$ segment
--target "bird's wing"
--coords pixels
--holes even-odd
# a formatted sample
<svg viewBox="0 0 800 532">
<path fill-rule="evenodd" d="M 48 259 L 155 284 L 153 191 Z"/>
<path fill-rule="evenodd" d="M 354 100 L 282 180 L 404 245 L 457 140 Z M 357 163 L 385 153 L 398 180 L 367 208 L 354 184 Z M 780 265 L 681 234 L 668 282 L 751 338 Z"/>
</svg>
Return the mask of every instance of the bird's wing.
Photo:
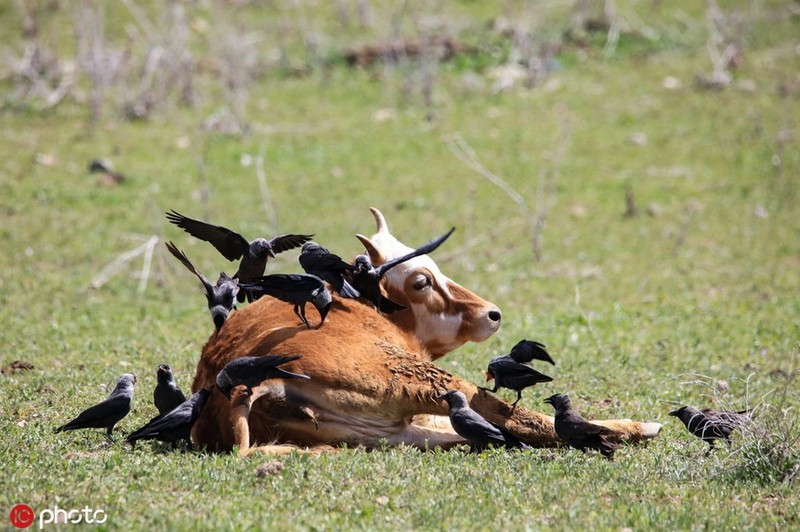
<svg viewBox="0 0 800 532">
<path fill-rule="evenodd" d="M 295 248 L 299 247 L 312 239 L 314 235 L 291 234 L 282 235 L 276 236 L 269 240 L 269 243 L 272 249 L 275 254 Z"/>
<path fill-rule="evenodd" d="M 249 248 L 249 242 L 241 235 L 227 228 L 210 224 L 189 218 L 173 210 L 165 214 L 167 219 L 171 222 L 196 238 L 209 242 L 226 258 L 231 261 L 240 259 Z"/>
<path fill-rule="evenodd" d="M 201 281 L 207 294 L 213 295 L 213 286 L 207 278 L 200 272 L 196 268 L 183 251 L 177 248 L 172 241 L 168 241 L 165 245 L 172 255 L 175 257 L 190 271 Z"/>
<path fill-rule="evenodd" d="M 572 439 L 587 439 L 599 435 L 610 435 L 615 432 L 606 427 L 589 422 L 583 418 L 578 414 L 574 412 L 568 412 L 562 419 L 562 423 L 559 424 L 561 430 L 559 434 Z"/>
<path fill-rule="evenodd" d="M 453 427 L 456 428 L 460 435 L 468 439 L 481 438 L 497 442 L 506 442 L 500 429 L 472 410 L 467 408 L 463 408 L 455 411 L 451 415 Z"/>
<path fill-rule="evenodd" d="M 88 408 L 82 412 L 74 419 L 63 426 L 63 428 L 88 428 L 95 425 L 104 424 L 116 417 L 122 418 L 129 412 L 131 398 L 129 395 L 117 394 L 113 394 L 101 402 Z"/>
<path fill-rule="evenodd" d="M 270 274 L 272 275 L 263 276 L 253 283 L 243 283 L 239 286 L 245 289 L 270 295 L 279 299 L 283 299 L 299 292 L 306 292 L 310 293 L 324 286 L 323 281 L 317 277 L 312 275 L 288 274 Z"/>
<path fill-rule="evenodd" d="M 379 278 L 383 276 L 389 269 L 415 257 L 431 253 L 433 251 L 439 247 L 454 231 L 456 227 L 452 227 L 448 232 L 407 254 L 397 258 L 385 262 L 376 268 Z"/>
<path fill-rule="evenodd" d="M 506 376 L 513 377 L 529 377 L 540 378 L 541 380 L 535 382 L 548 382 L 553 379 L 526 365 L 520 363 L 506 356 L 493 358 L 488 367 L 489 371 L 496 373 L 499 372 Z"/>
<path fill-rule="evenodd" d="M 509 354 L 512 358 L 518 362 L 523 363 L 531 362 L 534 359 L 548 362 L 553 365 L 556 363 L 545 349 L 545 345 L 535 341 L 521 340 L 511 350 Z"/>
<path fill-rule="evenodd" d="M 149 422 L 129 435 L 125 441 L 133 441 L 144 437 L 156 435 L 165 430 L 173 428 L 190 419 L 193 407 L 193 401 L 187 400 L 169 412 L 163 415 L 155 417 Z"/>
</svg>

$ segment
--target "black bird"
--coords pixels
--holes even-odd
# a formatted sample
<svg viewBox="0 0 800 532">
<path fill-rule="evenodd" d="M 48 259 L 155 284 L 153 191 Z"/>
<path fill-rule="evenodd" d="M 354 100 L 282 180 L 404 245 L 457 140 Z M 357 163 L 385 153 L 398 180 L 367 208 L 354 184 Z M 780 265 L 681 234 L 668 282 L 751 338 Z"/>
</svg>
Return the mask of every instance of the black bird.
<svg viewBox="0 0 800 532">
<path fill-rule="evenodd" d="M 274 258 L 276 254 L 298 247 L 311 239 L 314 235 L 292 234 L 287 234 L 276 236 L 270 239 L 258 238 L 250 242 L 241 235 L 227 228 L 192 219 L 173 210 L 165 214 L 168 220 L 196 238 L 209 242 L 226 258 L 230 261 L 241 260 L 238 270 L 233 277 L 244 283 L 253 281 L 264 274 L 268 258 Z M 240 292 L 238 296 L 239 302 L 244 301 L 245 294 Z"/>
<path fill-rule="evenodd" d="M 287 356 L 273 355 L 264 355 L 262 356 L 247 356 L 238 358 L 228 363 L 218 374 L 216 378 L 216 384 L 223 394 L 229 397 L 233 387 L 242 384 L 250 388 L 258 385 L 265 380 L 276 378 L 290 378 L 311 379 L 308 376 L 287 371 L 276 366 L 301 358 L 300 355 Z"/>
<path fill-rule="evenodd" d="M 521 364 L 526 364 L 536 360 L 548 362 L 553 365 L 555 365 L 555 363 L 545 349 L 545 345 L 535 341 L 531 341 L 523 339 L 512 348 L 509 355 L 512 359 Z"/>
<path fill-rule="evenodd" d="M 488 388 L 480 387 L 482 389 L 494 393 L 501 387 L 510 389 L 517 392 L 517 398 L 512 405 L 514 408 L 521 398 L 521 394 L 522 390 L 538 383 L 549 382 L 554 379 L 534 369 L 528 365 L 517 362 L 509 356 L 499 356 L 492 359 L 489 364 L 486 373 L 486 381 L 494 379 L 494 388 L 490 390 Z"/>
<path fill-rule="evenodd" d="M 159 415 L 164 415 L 175 408 L 186 400 L 185 396 L 175 382 L 172 370 L 168 364 L 160 364 L 157 370 L 157 384 L 153 393 L 154 403 L 159 412 Z"/>
<path fill-rule="evenodd" d="M 114 426 L 130 412 L 136 378 L 133 374 L 126 373 L 120 377 L 114 389 L 105 400 L 85 410 L 71 421 L 55 429 L 56 433 L 66 431 L 87 428 L 105 428 L 108 439 L 113 441 L 112 433 Z"/>
<path fill-rule="evenodd" d="M 184 252 L 179 249 L 171 241 L 166 243 L 167 249 L 190 271 L 195 274 L 203 286 L 208 305 L 216 330 L 220 329 L 229 315 L 230 311 L 236 309 L 235 302 L 240 289 L 238 279 L 228 277 L 223 271 L 215 285 L 212 285 L 208 279 L 200 272 L 195 268 Z"/>
<path fill-rule="evenodd" d="M 128 436 L 125 441 L 134 445 L 137 440 L 156 440 L 171 443 L 174 448 L 179 440 L 185 440 L 190 448 L 192 447 L 190 435 L 192 427 L 200 415 L 211 393 L 210 387 L 199 390 L 188 399 L 169 412 L 155 418 Z"/>
<path fill-rule="evenodd" d="M 555 409 L 555 418 L 554 427 L 557 435 L 571 446 L 584 452 L 588 449 L 595 449 L 612 461 L 617 444 L 605 438 L 614 434 L 613 430 L 587 421 L 579 414 L 573 410 L 569 397 L 565 394 L 555 394 L 543 401 L 552 405 Z"/>
<path fill-rule="evenodd" d="M 730 436 L 736 428 L 747 423 L 749 410 L 716 412 L 710 409 L 700 410 L 692 406 L 684 406 L 676 410 L 669 412 L 669 415 L 677 417 L 681 420 L 690 433 L 708 443 L 709 447 L 706 456 L 713 450 L 716 439 L 724 439 L 729 446 L 731 443 Z"/>
<path fill-rule="evenodd" d="M 319 277 L 333 286 L 337 293 L 346 298 L 358 298 L 360 294 L 343 276 L 354 271 L 354 266 L 343 261 L 339 256 L 332 253 L 327 249 L 314 242 L 306 242 L 302 247 L 299 257 L 300 264 L 305 272 Z"/>
<path fill-rule="evenodd" d="M 383 296 L 380 286 L 381 278 L 392 268 L 415 257 L 430 253 L 440 246 L 454 231 L 455 226 L 445 234 L 405 255 L 387 261 L 375 268 L 368 255 L 357 255 L 355 262 L 355 269 L 350 276 L 352 285 L 360 292 L 361 296 L 374 304 L 381 312 L 388 313 L 407 308 Z"/>
<path fill-rule="evenodd" d="M 308 274 L 272 274 L 263 277 L 251 283 L 245 283 L 241 285 L 243 289 L 247 290 L 256 300 L 265 294 L 294 305 L 294 311 L 308 328 L 312 328 L 305 315 L 305 304 L 310 301 L 317 309 L 321 318 L 319 328 L 324 321 L 332 303 L 332 298 L 330 292 L 325 285 L 322 279 L 314 275 Z"/>
<path fill-rule="evenodd" d="M 526 449 L 530 448 L 505 429 L 487 420 L 469 407 L 466 396 L 461 391 L 450 391 L 435 398 L 447 401 L 449 409 L 448 413 L 452 425 L 457 434 L 468 440 L 472 452 L 479 452 L 485 449 L 490 445 L 501 446 L 510 449 L 515 448 Z"/>
</svg>

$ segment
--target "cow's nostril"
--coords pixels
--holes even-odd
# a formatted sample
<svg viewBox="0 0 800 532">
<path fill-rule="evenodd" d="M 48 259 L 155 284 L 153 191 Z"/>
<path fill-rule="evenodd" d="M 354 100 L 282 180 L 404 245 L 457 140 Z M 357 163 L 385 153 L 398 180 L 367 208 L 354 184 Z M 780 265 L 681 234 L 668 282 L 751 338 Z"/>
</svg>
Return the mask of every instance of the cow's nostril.
<svg viewBox="0 0 800 532">
<path fill-rule="evenodd" d="M 493 321 L 498 322 L 501 320 L 502 316 L 500 311 L 498 310 L 490 310 L 488 314 L 489 319 Z"/>
</svg>

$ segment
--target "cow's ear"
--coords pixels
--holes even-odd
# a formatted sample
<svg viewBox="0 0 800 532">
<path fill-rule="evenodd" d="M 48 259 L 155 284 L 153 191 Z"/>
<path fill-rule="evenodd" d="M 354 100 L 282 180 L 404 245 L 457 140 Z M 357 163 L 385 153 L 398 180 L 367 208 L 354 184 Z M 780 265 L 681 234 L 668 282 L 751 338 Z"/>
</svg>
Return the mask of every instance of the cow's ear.
<svg viewBox="0 0 800 532">
<path fill-rule="evenodd" d="M 372 240 L 365 236 L 360 234 L 355 235 L 364 246 L 370 258 L 370 260 L 375 267 L 382 264 L 386 261 L 386 257 L 372 241 Z"/>
</svg>

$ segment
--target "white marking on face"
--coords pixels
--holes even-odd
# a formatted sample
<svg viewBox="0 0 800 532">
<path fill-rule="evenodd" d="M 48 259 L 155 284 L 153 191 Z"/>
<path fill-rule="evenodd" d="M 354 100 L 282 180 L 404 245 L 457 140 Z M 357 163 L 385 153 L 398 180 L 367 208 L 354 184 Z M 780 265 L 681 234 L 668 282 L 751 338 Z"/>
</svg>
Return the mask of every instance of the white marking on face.
<svg viewBox="0 0 800 532">
<path fill-rule="evenodd" d="M 417 319 L 416 324 L 415 335 L 425 344 L 432 342 L 448 347 L 455 344 L 462 323 L 462 319 L 460 315 L 451 315 L 442 313 L 436 314 L 429 314 L 423 304 L 411 304 L 416 317 L 425 314 L 425 320 Z M 414 307 L 422 307 L 418 309 Z"/>
</svg>

